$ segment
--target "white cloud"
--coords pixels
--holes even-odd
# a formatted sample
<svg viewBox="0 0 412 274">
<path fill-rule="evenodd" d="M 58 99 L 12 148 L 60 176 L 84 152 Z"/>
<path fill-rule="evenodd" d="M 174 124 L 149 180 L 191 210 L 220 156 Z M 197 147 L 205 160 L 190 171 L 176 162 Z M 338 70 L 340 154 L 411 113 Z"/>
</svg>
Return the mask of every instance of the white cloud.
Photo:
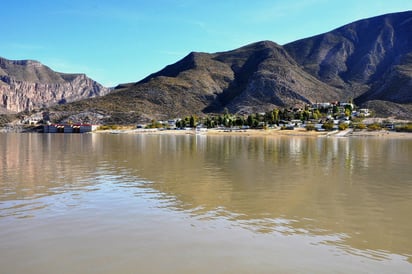
<svg viewBox="0 0 412 274">
<path fill-rule="evenodd" d="M 13 42 L 9 42 L 11 43 L 6 43 L 1 46 L 0 47 L 1 48 L 11 50 L 41 50 L 45 49 L 45 47 L 41 45 L 35 44 L 25 43 Z"/>
</svg>

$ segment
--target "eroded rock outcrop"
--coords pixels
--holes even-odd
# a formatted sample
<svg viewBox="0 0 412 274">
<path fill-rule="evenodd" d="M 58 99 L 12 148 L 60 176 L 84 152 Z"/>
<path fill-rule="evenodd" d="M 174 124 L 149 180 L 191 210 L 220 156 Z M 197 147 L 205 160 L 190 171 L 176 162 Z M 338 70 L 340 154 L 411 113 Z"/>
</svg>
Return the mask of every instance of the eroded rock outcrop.
<svg viewBox="0 0 412 274">
<path fill-rule="evenodd" d="M 56 72 L 36 61 L 27 60 L 21 61 L 14 61 L 0 58 L 0 112 L 17 112 L 55 105 L 107 94 L 110 90 L 89 78 L 84 74 L 66 74 Z"/>
</svg>

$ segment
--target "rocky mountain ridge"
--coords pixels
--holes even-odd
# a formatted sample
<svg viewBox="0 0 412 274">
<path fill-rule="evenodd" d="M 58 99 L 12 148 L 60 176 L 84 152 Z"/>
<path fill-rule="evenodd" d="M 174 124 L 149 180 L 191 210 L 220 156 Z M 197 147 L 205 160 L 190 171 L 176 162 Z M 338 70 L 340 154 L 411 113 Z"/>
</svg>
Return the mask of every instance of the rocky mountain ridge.
<svg viewBox="0 0 412 274">
<path fill-rule="evenodd" d="M 109 93 L 109 89 L 104 87 L 84 74 L 68 74 L 55 72 L 48 67 L 36 61 L 30 60 L 21 60 L 17 61 L 0 58 L 0 112 L 19 112 L 70 102 L 92 97 L 105 95 Z"/>
<path fill-rule="evenodd" d="M 177 62 L 168 66 L 138 82 L 118 85 L 114 91 L 104 96 L 82 100 L 49 108 L 56 113 L 63 113 L 56 116 L 74 119 L 78 113 L 95 113 L 109 123 L 133 123 L 155 119 L 164 119 L 180 117 L 191 114 L 218 113 L 229 111 L 233 113 L 248 113 L 261 112 L 277 108 L 297 107 L 318 102 L 343 101 L 353 101 L 359 106 L 373 108 L 378 115 L 412 119 L 412 11 L 407 11 L 379 16 L 351 23 L 326 33 L 296 41 L 282 46 L 270 41 L 263 41 L 244 46 L 234 50 L 212 53 L 192 52 Z M 45 90 L 54 83 L 61 85 L 73 81 L 76 77 L 42 73 L 35 73 L 33 81 L 47 80 L 41 89 Z M 89 82 L 80 94 L 87 96 L 95 94 Z M 22 99 L 17 103 L 25 107 L 31 107 L 30 103 Z M 62 89 L 58 96 L 52 98 L 68 98 Z M 24 79 L 28 79 L 24 71 L 16 71 Z M 35 62 L 28 65 L 34 67 L 40 66 Z M 7 83 L 8 79 L 4 78 L 3 83 Z M 99 89 L 96 83 L 96 94 Z M 0 69 L 0 77 L 4 74 Z"/>
<path fill-rule="evenodd" d="M 344 26 L 327 33 L 304 39 L 283 46 L 293 59 L 297 61 L 305 70 L 327 84 L 334 86 L 343 90 L 347 93 L 352 93 L 352 97 L 360 104 L 373 100 L 383 100 L 398 103 L 412 103 L 411 81 L 412 77 L 411 71 L 412 59 L 412 12 L 404 12 L 384 15 L 355 22 Z"/>
<path fill-rule="evenodd" d="M 257 42 L 231 51 L 214 53 L 199 53 L 193 52 L 174 64 L 168 66 L 137 83 L 119 85 L 116 89 L 118 93 L 109 96 L 116 96 L 120 103 L 122 95 L 133 104 L 136 111 L 141 110 L 152 117 L 179 116 L 190 113 L 201 114 L 211 112 L 221 112 L 225 109 L 238 113 L 248 113 L 282 107 L 301 106 L 315 102 L 346 101 L 354 100 L 358 106 L 375 107 L 378 114 L 412 118 L 412 11 L 384 15 L 355 22 L 323 34 L 296 41 L 282 46 L 270 41 Z"/>
<path fill-rule="evenodd" d="M 281 106 L 302 105 L 312 102 L 326 100 L 336 100 L 342 96 L 339 90 L 320 81 L 302 69 L 288 54 L 282 46 L 270 41 L 260 41 L 231 51 L 216 53 L 207 53 L 193 52 L 174 64 L 167 66 L 162 70 L 149 76 L 137 83 L 119 85 L 113 93 L 100 100 L 104 101 L 109 98 L 113 101 L 119 101 L 126 109 L 139 111 L 157 118 L 164 116 L 175 117 L 189 114 L 216 113 L 221 112 L 225 109 L 233 113 L 248 113 L 265 111 Z M 119 97 L 127 98 L 127 103 L 123 100 Z"/>
</svg>

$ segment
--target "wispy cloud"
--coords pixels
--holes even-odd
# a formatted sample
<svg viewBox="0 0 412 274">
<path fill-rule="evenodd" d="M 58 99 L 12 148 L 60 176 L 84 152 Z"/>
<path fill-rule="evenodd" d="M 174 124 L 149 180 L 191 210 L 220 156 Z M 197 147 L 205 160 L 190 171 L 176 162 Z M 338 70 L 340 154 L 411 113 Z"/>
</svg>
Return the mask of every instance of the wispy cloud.
<svg viewBox="0 0 412 274">
<path fill-rule="evenodd" d="M 122 7 L 107 5 L 103 2 L 98 4 L 90 4 L 87 6 L 78 7 L 78 6 L 65 9 L 61 9 L 53 11 L 52 14 L 59 15 L 75 17 L 92 18 L 101 18 L 105 20 L 111 20 L 132 21 L 136 21 L 149 19 L 146 14 L 135 9 L 122 8 Z"/>
<path fill-rule="evenodd" d="M 6 43 L 1 46 L 0 47 L 5 49 L 14 50 L 41 50 L 45 49 L 45 47 L 41 45 L 35 44 L 26 43 L 12 42 L 8 42 L 10 43 Z"/>
<path fill-rule="evenodd" d="M 260 23 L 262 22 L 275 21 L 283 18 L 292 14 L 298 14 L 306 11 L 310 8 L 314 8 L 317 6 L 324 4 L 328 2 L 327 0 L 303 0 L 299 1 L 276 1 L 272 4 L 256 10 L 249 10 L 250 17 L 249 17 L 252 21 Z"/>
</svg>

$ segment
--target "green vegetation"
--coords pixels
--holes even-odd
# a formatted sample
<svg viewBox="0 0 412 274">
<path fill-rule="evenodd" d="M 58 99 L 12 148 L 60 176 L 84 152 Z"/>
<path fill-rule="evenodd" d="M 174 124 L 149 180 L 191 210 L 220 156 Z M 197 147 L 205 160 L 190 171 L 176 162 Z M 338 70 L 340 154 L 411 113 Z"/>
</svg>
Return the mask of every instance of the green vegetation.
<svg viewBox="0 0 412 274">
<path fill-rule="evenodd" d="M 147 128 L 163 128 L 164 126 L 163 124 L 158 121 L 154 119 L 155 120 L 150 121 L 152 122 L 145 127 Z"/>
<path fill-rule="evenodd" d="M 398 132 L 412 132 L 412 123 L 407 123 L 409 124 L 403 124 L 395 127 L 395 130 Z"/>
<path fill-rule="evenodd" d="M 121 128 L 119 125 L 101 125 L 103 126 L 99 126 L 98 129 L 99 130 L 117 130 Z"/>
<path fill-rule="evenodd" d="M 308 131 L 312 131 L 316 129 L 314 124 L 309 123 L 309 124 L 306 125 L 306 130 Z"/>
<path fill-rule="evenodd" d="M 292 130 L 300 124 L 304 124 L 307 131 L 318 130 L 316 124 L 321 124 L 323 130 L 329 131 L 336 130 L 345 130 L 351 127 L 355 130 L 368 130 L 372 131 L 381 130 L 384 128 L 388 129 L 396 129 L 389 121 L 385 121 L 381 123 L 375 123 L 367 125 L 363 122 L 364 118 L 359 118 L 345 115 L 352 113 L 352 105 L 347 105 L 344 107 L 334 108 L 314 109 L 308 107 L 304 109 L 294 109 L 290 108 L 278 109 L 276 108 L 270 111 L 263 113 L 256 113 L 245 115 L 231 114 L 226 110 L 221 114 L 213 114 L 201 116 L 191 115 L 179 120 L 175 122 L 177 128 L 195 127 L 200 125 L 209 128 L 223 127 L 230 128 L 238 128 L 267 129 L 273 127 L 278 127 L 285 130 Z M 397 131 L 412 132 L 412 124 L 405 124 L 396 126 Z M 152 123 L 147 127 L 167 127 L 163 124 L 155 125 Z M 336 111 L 334 119 L 331 113 L 333 109 Z M 340 122 L 336 123 L 339 118 Z"/>
<path fill-rule="evenodd" d="M 0 115 L 0 126 L 3 126 L 8 123 L 11 122 L 10 116 L 8 115 Z"/>
<path fill-rule="evenodd" d="M 377 131 L 382 129 L 382 126 L 381 125 L 377 123 L 374 123 L 369 125 L 368 124 L 367 129 L 370 131 Z"/>
<path fill-rule="evenodd" d="M 333 129 L 334 125 L 332 121 L 329 121 L 325 123 L 322 125 L 322 128 L 328 131 L 334 130 Z"/>
<path fill-rule="evenodd" d="M 362 130 L 366 129 L 366 125 L 363 123 L 357 123 L 353 125 L 353 128 L 356 130 Z"/>
<path fill-rule="evenodd" d="M 146 113 L 145 109 L 141 109 L 139 104 L 135 105 L 136 101 L 130 100 L 127 109 L 122 109 L 121 105 L 116 103 L 119 95 L 126 91 L 117 91 L 110 96 L 106 96 L 102 98 L 94 98 L 70 104 L 61 105 L 53 108 L 39 110 L 45 113 L 48 112 L 49 118 L 52 123 L 60 123 L 63 119 L 65 123 L 71 120 L 76 123 L 77 117 L 72 115 L 80 111 L 101 116 L 100 120 L 104 125 L 99 128 L 99 130 L 115 130 L 122 129 L 127 125 L 134 125 L 127 128 L 135 128 L 137 124 L 146 124 L 145 128 L 184 128 L 188 127 L 192 128 L 199 126 L 210 128 L 223 127 L 227 128 L 242 129 L 248 128 L 255 129 L 266 129 L 275 127 L 283 129 L 291 130 L 303 124 L 307 131 L 318 130 L 344 130 L 351 126 L 354 130 L 364 130 L 366 129 L 371 131 L 384 129 L 408 132 L 412 132 L 412 124 L 393 125 L 390 120 L 368 125 L 364 124 L 364 118 L 350 115 L 353 110 L 351 104 L 337 104 L 338 106 L 331 104 L 324 103 L 312 106 L 308 105 L 303 108 L 275 108 L 265 112 L 246 114 L 231 114 L 227 108 L 224 109 L 223 113 L 217 114 L 216 113 L 199 115 L 194 114 L 184 116 L 183 118 L 166 121 L 153 119 L 148 123 L 146 122 L 148 117 L 157 117 L 151 113 Z M 16 119 L 23 120 L 34 113 L 29 112 L 25 112 L 18 115 L 0 115 L 0 126 L 4 125 Z M 91 101 L 98 101 L 101 108 L 90 108 L 97 105 Z M 341 120 L 338 125 L 337 120 Z M 150 108 L 153 106 L 146 106 Z"/>
<path fill-rule="evenodd" d="M 300 124 L 306 124 L 307 130 L 315 130 L 315 124 L 321 123 L 320 120 L 327 120 L 324 123 L 323 129 L 328 130 L 332 130 L 336 127 L 330 114 L 329 109 L 314 109 L 307 106 L 305 109 L 289 108 L 280 109 L 276 108 L 270 111 L 259 113 L 254 113 L 246 115 L 230 114 L 227 109 L 221 114 L 212 114 L 199 117 L 192 115 L 176 121 L 176 128 L 193 127 L 197 125 L 202 125 L 208 128 L 223 127 L 231 128 L 232 127 L 245 127 L 257 129 L 264 129 L 276 126 L 280 126 L 284 129 L 292 129 Z M 344 110 L 341 106 L 335 116 L 346 117 L 343 112 L 347 113 L 351 112 L 351 107 Z M 339 126 L 341 130 L 348 128 L 348 123 L 343 123 Z"/>
<path fill-rule="evenodd" d="M 338 125 L 338 129 L 341 130 L 345 130 L 350 126 L 346 123 L 341 123 Z"/>
</svg>

